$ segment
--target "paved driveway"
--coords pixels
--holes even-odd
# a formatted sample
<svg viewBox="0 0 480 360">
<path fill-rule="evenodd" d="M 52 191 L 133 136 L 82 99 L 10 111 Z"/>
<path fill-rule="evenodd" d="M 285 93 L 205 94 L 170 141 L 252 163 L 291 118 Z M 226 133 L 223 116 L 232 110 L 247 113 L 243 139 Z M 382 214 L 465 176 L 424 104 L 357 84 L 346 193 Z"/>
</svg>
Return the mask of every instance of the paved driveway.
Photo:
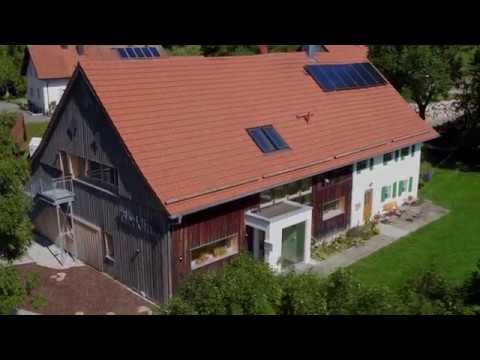
<svg viewBox="0 0 480 360">
<path fill-rule="evenodd" d="M 21 110 L 18 105 L 14 104 L 4 101 L 0 101 L 0 112 L 6 111 L 11 112 L 22 112 L 26 123 L 37 123 L 46 122 L 50 121 L 50 117 L 42 115 L 34 115 L 29 112 Z"/>
</svg>

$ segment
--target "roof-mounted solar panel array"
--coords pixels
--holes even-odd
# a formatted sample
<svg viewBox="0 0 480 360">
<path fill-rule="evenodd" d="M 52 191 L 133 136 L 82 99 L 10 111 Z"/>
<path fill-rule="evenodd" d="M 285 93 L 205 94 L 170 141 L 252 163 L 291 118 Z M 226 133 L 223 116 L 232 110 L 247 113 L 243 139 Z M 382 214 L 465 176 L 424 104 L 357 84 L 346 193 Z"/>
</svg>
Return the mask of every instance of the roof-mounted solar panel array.
<svg viewBox="0 0 480 360">
<path fill-rule="evenodd" d="M 323 90 L 327 92 L 333 91 L 364 88 L 384 85 L 387 83 L 380 73 L 369 63 L 357 63 L 355 64 L 346 64 L 324 65 L 317 64 L 313 65 L 308 65 L 305 67 L 306 71 L 310 74 Z"/>
<path fill-rule="evenodd" d="M 151 58 L 155 57 L 156 58 L 160 57 L 160 54 L 157 48 L 153 47 L 131 47 L 127 48 L 120 48 L 116 49 L 119 53 L 120 57 L 124 59 L 140 59 Z"/>
</svg>

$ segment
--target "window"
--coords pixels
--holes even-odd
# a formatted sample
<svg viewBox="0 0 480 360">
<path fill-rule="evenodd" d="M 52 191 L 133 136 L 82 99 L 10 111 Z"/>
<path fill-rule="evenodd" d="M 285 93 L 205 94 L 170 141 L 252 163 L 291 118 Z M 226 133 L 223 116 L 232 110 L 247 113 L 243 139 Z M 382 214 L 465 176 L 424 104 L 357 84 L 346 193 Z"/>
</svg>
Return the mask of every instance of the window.
<svg viewBox="0 0 480 360">
<path fill-rule="evenodd" d="M 106 165 L 101 164 L 94 161 L 88 161 L 87 163 L 88 167 L 86 171 L 86 176 L 90 179 L 92 179 L 108 185 L 117 186 L 118 182 L 116 169 L 113 168 Z"/>
<path fill-rule="evenodd" d="M 111 234 L 105 232 L 104 235 L 105 253 L 105 257 L 109 260 L 113 261 L 115 257 L 114 248 L 113 238 Z"/>
<path fill-rule="evenodd" d="M 33 88 L 29 88 L 30 96 L 33 96 L 34 90 L 33 92 Z"/>
<path fill-rule="evenodd" d="M 386 153 L 388 154 L 384 154 L 383 158 L 383 162 L 385 166 L 386 165 L 393 159 L 393 157 L 392 153 Z"/>
<path fill-rule="evenodd" d="M 374 166 L 374 158 L 371 158 L 369 164 L 370 171 L 371 170 L 373 170 Z"/>
<path fill-rule="evenodd" d="M 365 161 L 362 161 L 358 163 L 357 164 L 357 173 L 359 173 L 363 170 L 367 168 L 368 164 L 368 161 L 367 160 L 363 160 Z"/>
<path fill-rule="evenodd" d="M 80 157 L 72 155 L 69 155 L 72 176 L 75 178 L 80 178 L 86 176 L 86 160 Z"/>
<path fill-rule="evenodd" d="M 381 198 L 382 203 L 391 197 L 391 186 L 386 186 L 382 187 Z"/>
<path fill-rule="evenodd" d="M 210 243 L 200 247 L 191 250 L 191 266 L 192 270 L 194 270 L 234 255 L 238 253 L 238 233 L 237 233 Z"/>
<path fill-rule="evenodd" d="M 248 134 L 249 134 L 255 143 L 263 153 L 269 153 L 281 150 L 289 149 L 288 145 L 273 127 L 272 125 L 257 128 L 247 129 Z"/>
<path fill-rule="evenodd" d="M 396 150 L 398 151 L 395 151 L 395 161 L 398 161 L 400 157 L 400 150 Z"/>
<path fill-rule="evenodd" d="M 308 178 L 300 181 L 295 182 L 272 189 L 265 191 L 260 194 L 261 204 L 262 207 L 265 207 L 286 199 L 297 202 L 303 204 L 311 204 L 312 198 L 312 178 Z"/>
<path fill-rule="evenodd" d="M 331 201 L 324 203 L 322 211 L 322 220 L 325 221 L 336 217 L 345 213 L 345 197 L 342 197 L 342 198 Z"/>
<path fill-rule="evenodd" d="M 401 151 L 401 156 L 402 160 L 409 155 L 410 149 L 409 147 L 405 147 L 407 148 L 403 148 Z"/>
<path fill-rule="evenodd" d="M 58 152 L 57 163 L 57 167 L 61 170 L 62 174 L 63 177 L 71 176 L 71 169 L 69 159 L 67 153 L 63 151 Z"/>
<path fill-rule="evenodd" d="M 399 182 L 399 194 L 397 195 L 401 196 L 406 190 L 408 185 L 408 181 L 407 180 L 403 180 Z"/>
</svg>

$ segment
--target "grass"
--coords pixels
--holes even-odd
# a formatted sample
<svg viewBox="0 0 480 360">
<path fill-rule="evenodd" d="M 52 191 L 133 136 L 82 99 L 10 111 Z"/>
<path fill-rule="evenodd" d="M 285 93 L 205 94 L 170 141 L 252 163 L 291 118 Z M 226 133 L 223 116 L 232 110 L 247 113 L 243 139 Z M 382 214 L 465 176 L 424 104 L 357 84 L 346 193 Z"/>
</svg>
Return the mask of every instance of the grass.
<svg viewBox="0 0 480 360">
<path fill-rule="evenodd" d="M 42 137 L 48 125 L 48 122 L 41 122 L 39 123 L 31 123 L 27 124 L 27 136 L 29 142 L 32 137 Z"/>
<path fill-rule="evenodd" d="M 359 279 L 371 284 L 385 285 L 396 287 L 415 273 L 432 265 L 448 279 L 453 283 L 459 284 L 475 269 L 475 265 L 480 259 L 480 173 L 466 172 L 444 169 L 436 169 L 433 181 L 425 186 L 421 193 L 427 198 L 451 211 L 447 216 L 425 227 L 392 245 L 349 267 Z"/>
</svg>

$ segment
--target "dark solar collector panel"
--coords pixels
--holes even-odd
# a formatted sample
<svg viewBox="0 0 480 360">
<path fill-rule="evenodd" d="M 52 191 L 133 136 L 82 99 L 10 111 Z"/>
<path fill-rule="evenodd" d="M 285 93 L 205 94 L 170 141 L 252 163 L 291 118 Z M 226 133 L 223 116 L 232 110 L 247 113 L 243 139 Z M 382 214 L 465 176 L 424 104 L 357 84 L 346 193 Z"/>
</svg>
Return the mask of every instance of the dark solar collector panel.
<svg viewBox="0 0 480 360">
<path fill-rule="evenodd" d="M 124 50 L 126 49 L 120 48 L 119 47 L 118 51 L 122 59 L 123 58 L 128 58 L 128 55 L 126 51 Z"/>
<path fill-rule="evenodd" d="M 145 56 L 144 54 L 140 48 L 134 48 L 135 54 L 136 52 L 137 57 L 142 58 L 146 57 Z"/>
<path fill-rule="evenodd" d="M 318 64 L 316 65 L 307 65 L 306 68 L 307 72 L 311 75 L 324 91 L 329 91 L 353 89 L 358 89 L 373 86 L 385 85 L 387 82 L 375 68 L 370 63 L 360 63 L 356 64 L 347 64 L 325 65 Z"/>
<path fill-rule="evenodd" d="M 137 58 L 137 57 L 133 49 L 131 48 L 126 48 L 126 50 L 130 58 Z"/>
<path fill-rule="evenodd" d="M 283 139 L 272 126 L 267 126 L 262 128 L 263 131 L 276 148 L 278 150 L 288 149 L 289 147 L 285 141 Z"/>
<path fill-rule="evenodd" d="M 152 47 L 149 47 L 150 52 L 151 52 L 154 57 L 160 57 L 160 53 L 159 52 L 156 48 Z"/>
</svg>

